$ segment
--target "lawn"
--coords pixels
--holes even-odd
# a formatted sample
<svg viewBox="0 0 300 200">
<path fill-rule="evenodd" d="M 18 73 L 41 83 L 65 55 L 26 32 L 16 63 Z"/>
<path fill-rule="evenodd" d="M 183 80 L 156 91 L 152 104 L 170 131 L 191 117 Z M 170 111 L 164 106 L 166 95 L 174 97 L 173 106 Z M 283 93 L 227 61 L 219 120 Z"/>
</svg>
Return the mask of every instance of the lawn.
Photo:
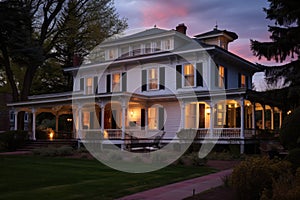
<svg viewBox="0 0 300 200">
<path fill-rule="evenodd" d="M 210 173 L 215 172 L 215 170 L 205 167 L 195 167 L 171 166 L 155 172 L 140 174 L 133 174 L 117 171 L 107 167 L 95 160 L 82 159 L 60 158 L 32 156 L 0 156 L 0 199 L 7 199 L 11 200 L 18 199 L 37 199 L 41 200 L 52 199 L 62 200 L 81 199 L 112 199 L 141 191 L 151 188 L 187 179 L 204 175 Z"/>
</svg>

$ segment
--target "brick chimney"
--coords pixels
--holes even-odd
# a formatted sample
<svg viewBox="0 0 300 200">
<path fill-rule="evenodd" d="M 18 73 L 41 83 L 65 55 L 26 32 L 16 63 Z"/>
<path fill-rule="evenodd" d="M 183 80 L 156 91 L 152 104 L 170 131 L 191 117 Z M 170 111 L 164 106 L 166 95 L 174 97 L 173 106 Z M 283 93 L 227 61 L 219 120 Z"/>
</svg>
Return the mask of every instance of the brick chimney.
<svg viewBox="0 0 300 200">
<path fill-rule="evenodd" d="M 179 24 L 176 28 L 176 32 L 177 31 L 181 33 L 186 35 L 187 28 L 184 23 Z"/>
</svg>

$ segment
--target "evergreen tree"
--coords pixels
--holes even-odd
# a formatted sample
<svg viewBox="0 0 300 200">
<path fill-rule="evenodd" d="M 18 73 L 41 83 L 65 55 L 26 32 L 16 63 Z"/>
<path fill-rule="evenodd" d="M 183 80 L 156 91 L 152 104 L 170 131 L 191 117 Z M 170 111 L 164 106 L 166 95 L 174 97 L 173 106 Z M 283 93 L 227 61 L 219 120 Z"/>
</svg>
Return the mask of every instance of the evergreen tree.
<svg viewBox="0 0 300 200">
<path fill-rule="evenodd" d="M 267 15 L 266 19 L 274 20 L 275 24 L 269 27 L 270 36 L 271 42 L 260 42 L 251 40 L 251 48 L 253 52 L 259 59 L 263 57 L 269 60 L 274 60 L 277 62 L 287 61 L 287 64 L 269 67 L 264 66 L 266 70 L 265 71 L 266 79 L 268 83 L 273 84 L 283 79 L 284 77 L 285 83 L 289 83 L 289 94 L 287 97 L 290 104 L 294 107 L 299 106 L 300 88 L 300 62 L 299 58 L 300 48 L 300 9 L 300 1 L 296 0 L 268 0 L 269 4 L 269 8 L 263 8 Z"/>
</svg>

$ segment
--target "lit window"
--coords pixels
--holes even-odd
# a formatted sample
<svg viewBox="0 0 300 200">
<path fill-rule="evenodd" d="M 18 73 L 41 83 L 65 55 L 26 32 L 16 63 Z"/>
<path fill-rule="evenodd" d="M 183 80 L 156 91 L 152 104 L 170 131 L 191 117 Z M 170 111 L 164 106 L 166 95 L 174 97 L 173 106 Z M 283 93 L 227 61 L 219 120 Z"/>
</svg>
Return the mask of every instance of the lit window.
<svg viewBox="0 0 300 200">
<path fill-rule="evenodd" d="M 86 94 L 93 94 L 93 78 L 87 78 L 86 81 Z"/>
<path fill-rule="evenodd" d="M 188 64 L 184 65 L 184 86 L 194 86 L 195 84 L 195 72 L 194 68 L 192 64 Z"/>
<path fill-rule="evenodd" d="M 158 127 L 158 111 L 157 107 L 151 107 L 153 108 L 149 108 L 148 111 L 148 128 L 151 129 L 157 129 Z"/>
<path fill-rule="evenodd" d="M 153 69 L 149 69 L 148 74 L 148 80 L 149 90 L 157 90 L 158 88 L 158 70 L 155 68 L 151 68 Z"/>
<path fill-rule="evenodd" d="M 83 122 L 82 120 L 83 129 L 89 129 L 90 127 L 90 113 L 88 112 L 83 112 Z"/>
<path fill-rule="evenodd" d="M 218 82 L 218 86 L 220 87 L 224 87 L 225 75 L 225 70 L 223 66 L 219 66 L 219 74 L 218 78 L 219 78 Z"/>
<path fill-rule="evenodd" d="M 116 74 L 112 74 L 112 91 L 115 92 L 119 92 L 121 87 L 120 86 L 120 80 L 121 78 L 120 73 L 114 73 Z"/>
<path fill-rule="evenodd" d="M 197 128 L 196 122 L 197 116 L 196 107 L 197 109 L 197 104 L 188 104 L 186 105 L 185 114 L 185 128 Z"/>
<path fill-rule="evenodd" d="M 245 88 L 246 86 L 246 76 L 245 75 L 241 75 L 240 79 L 241 77 L 241 88 Z"/>
</svg>

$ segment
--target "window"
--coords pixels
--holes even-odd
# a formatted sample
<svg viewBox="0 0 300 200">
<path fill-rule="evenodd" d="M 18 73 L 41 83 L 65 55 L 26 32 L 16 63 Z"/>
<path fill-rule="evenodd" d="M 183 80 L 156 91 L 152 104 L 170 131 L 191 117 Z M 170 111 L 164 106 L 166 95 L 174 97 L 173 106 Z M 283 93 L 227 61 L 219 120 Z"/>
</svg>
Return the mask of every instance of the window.
<svg viewBox="0 0 300 200">
<path fill-rule="evenodd" d="M 151 129 L 157 129 L 158 127 L 158 111 L 157 107 L 151 107 L 153 108 L 149 108 L 148 113 L 148 128 Z"/>
<path fill-rule="evenodd" d="M 121 80 L 120 82 L 121 78 L 120 73 L 115 73 L 113 74 L 112 75 L 112 91 L 115 92 L 120 92 L 121 86 L 120 87 Z"/>
<path fill-rule="evenodd" d="M 164 42 L 164 50 L 170 50 L 172 47 L 171 43 L 171 39 L 166 39 Z"/>
<path fill-rule="evenodd" d="M 109 49 L 108 51 L 107 60 L 117 59 L 116 58 L 118 57 L 117 53 L 118 53 L 117 49 Z"/>
<path fill-rule="evenodd" d="M 158 88 L 158 72 L 157 68 L 151 68 L 153 69 L 149 69 L 148 72 L 148 86 L 149 88 L 147 89 L 152 90 L 157 90 Z"/>
<path fill-rule="evenodd" d="M 127 46 L 123 47 L 121 47 L 121 56 L 122 58 L 130 56 L 129 55 L 129 47 Z"/>
<path fill-rule="evenodd" d="M 196 107 L 197 109 L 197 104 L 188 104 L 186 105 L 185 114 L 185 128 L 197 128 L 196 122 L 197 120 L 197 114 Z"/>
<path fill-rule="evenodd" d="M 86 94 L 93 94 L 93 78 L 89 77 L 91 78 L 87 78 L 86 81 Z"/>
<path fill-rule="evenodd" d="M 218 83 L 218 87 L 224 87 L 225 79 L 225 68 L 223 66 L 219 66 L 219 70 Z"/>
<path fill-rule="evenodd" d="M 136 44 L 132 46 L 132 56 L 140 55 L 141 53 L 141 45 L 140 44 Z"/>
<path fill-rule="evenodd" d="M 28 122 L 29 116 L 28 118 L 28 113 L 26 111 L 24 114 L 24 121 L 27 122 Z"/>
<path fill-rule="evenodd" d="M 14 111 L 10 111 L 10 121 L 13 122 L 14 120 Z"/>
<path fill-rule="evenodd" d="M 184 66 L 184 71 L 183 69 L 184 73 L 184 86 L 188 87 L 189 86 L 194 86 L 195 84 L 195 72 L 194 68 L 192 64 L 187 64 L 185 65 Z"/>
<path fill-rule="evenodd" d="M 246 86 L 246 76 L 242 74 L 240 77 L 241 83 L 240 81 L 240 86 L 241 88 L 245 88 Z"/>
<path fill-rule="evenodd" d="M 152 44 L 153 46 L 153 52 L 161 51 L 161 41 L 157 41 Z"/>
<path fill-rule="evenodd" d="M 145 53 L 147 54 L 151 53 L 151 43 L 146 43 L 145 46 Z"/>
</svg>

